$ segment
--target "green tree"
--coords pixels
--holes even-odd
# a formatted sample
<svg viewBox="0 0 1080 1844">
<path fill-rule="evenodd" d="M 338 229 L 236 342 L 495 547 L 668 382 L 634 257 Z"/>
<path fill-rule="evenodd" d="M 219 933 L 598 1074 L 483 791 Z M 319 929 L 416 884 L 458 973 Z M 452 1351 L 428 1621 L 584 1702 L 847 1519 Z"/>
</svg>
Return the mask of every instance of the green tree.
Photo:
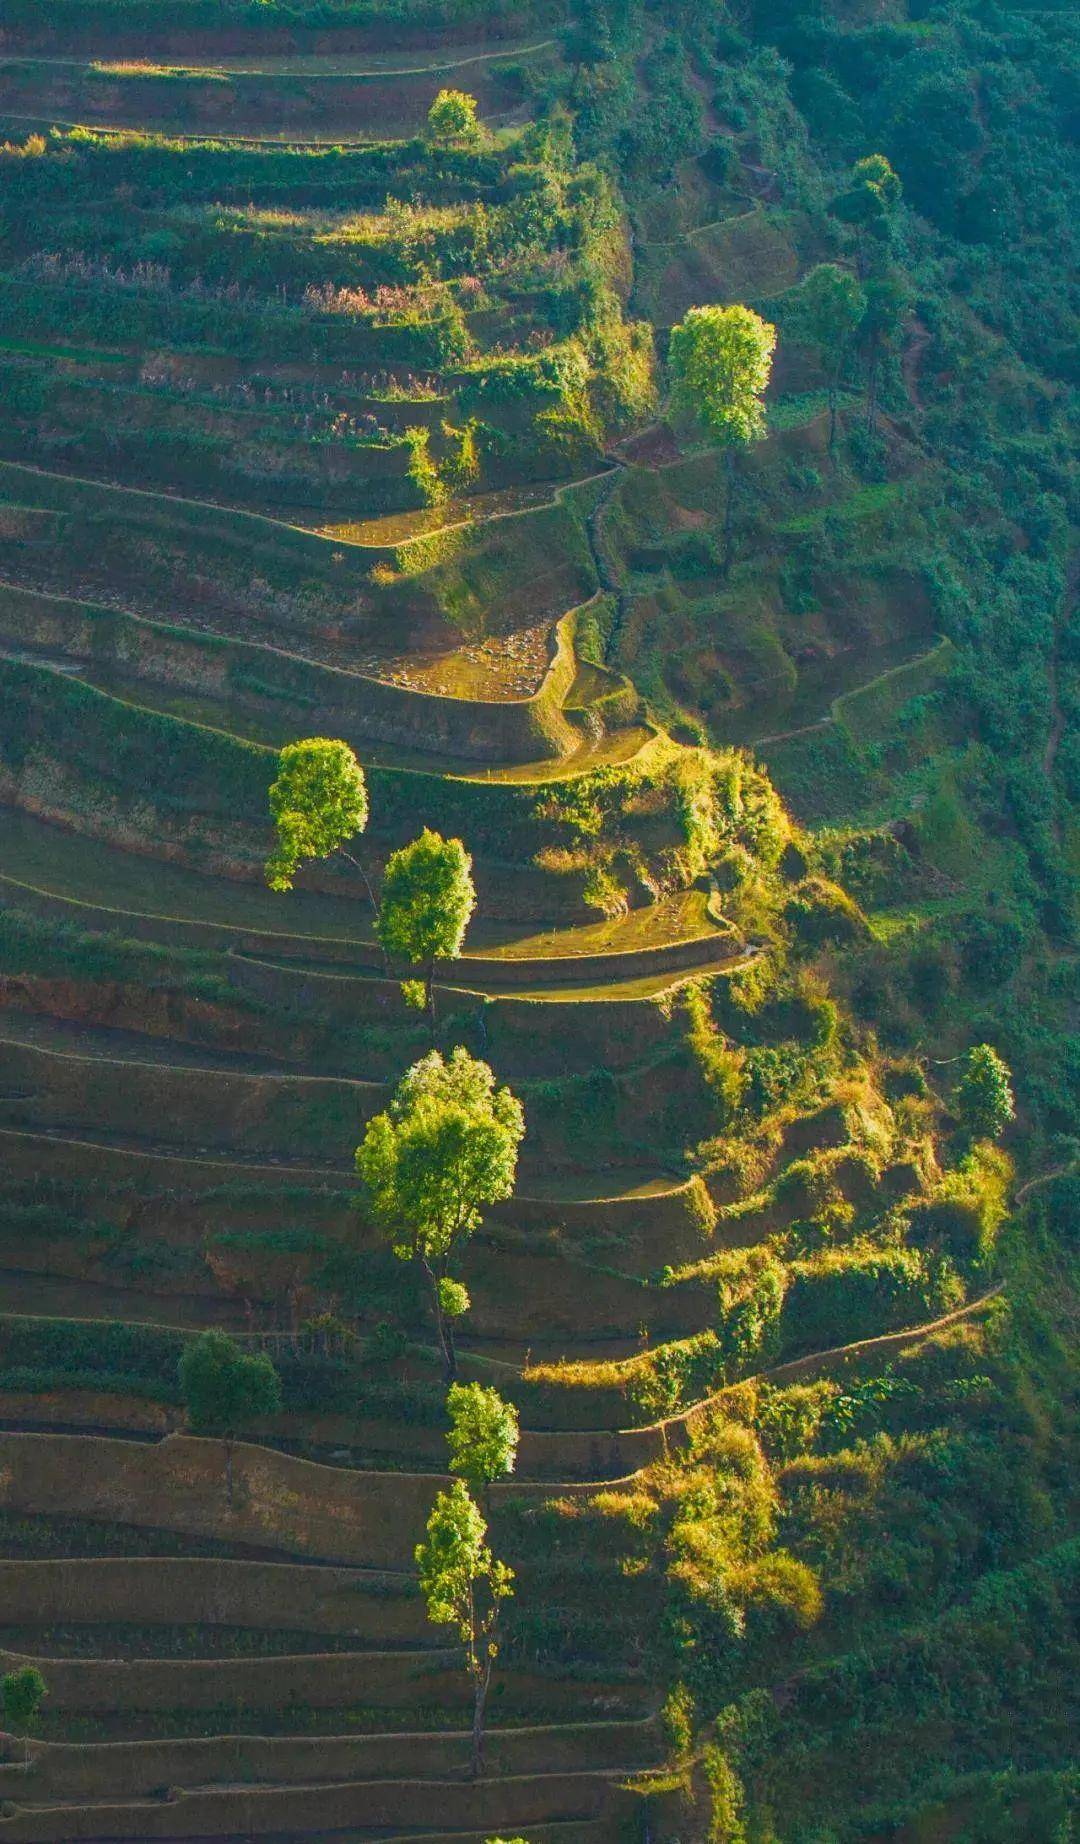
<svg viewBox="0 0 1080 1844">
<path fill-rule="evenodd" d="M 471 1383 L 452 1385 L 447 1395 L 447 1407 L 451 1423 L 448 1439 L 451 1472 L 461 1476 L 482 1502 L 492 1482 L 512 1474 L 516 1461 L 519 1433 L 518 1415 L 514 1405 L 504 1400 L 494 1388 Z"/>
<path fill-rule="evenodd" d="M 5 1726 L 13 1733 L 22 1735 L 25 1743 L 25 1764 L 29 1767 L 30 1757 L 29 1737 L 47 1693 L 46 1682 L 38 1667 L 27 1665 L 5 1674 L 0 1681 L 0 1708 Z"/>
<path fill-rule="evenodd" d="M 363 864 L 345 849 L 346 843 L 365 831 L 369 810 L 365 775 L 352 750 L 345 742 L 324 738 L 308 738 L 287 745 L 280 751 L 278 773 L 269 790 L 270 811 L 276 834 L 276 844 L 264 867 L 267 884 L 276 891 L 288 891 L 303 861 L 325 858 L 339 852 L 360 874 L 374 910 L 376 901 Z"/>
<path fill-rule="evenodd" d="M 998 1139 L 1016 1115 L 1010 1069 L 991 1045 L 981 1043 L 967 1051 L 960 1079 L 954 1091 L 954 1106 L 961 1123 L 972 1137 Z"/>
<path fill-rule="evenodd" d="M 438 1494 L 428 1520 L 425 1540 L 416 1546 L 415 1557 L 429 1620 L 435 1625 L 453 1625 L 466 1651 L 466 1665 L 473 1687 L 472 1772 L 477 1779 L 483 1774 L 486 1701 L 498 1648 L 498 1631 L 503 1602 L 513 1593 L 514 1571 L 494 1557 L 486 1542 L 487 1524 L 463 1481 L 455 1480 L 449 1491 Z"/>
<path fill-rule="evenodd" d="M 429 137 L 435 141 L 445 143 L 475 143 L 481 136 L 476 100 L 465 92 L 445 87 L 439 92 L 429 108 L 427 120 Z"/>
<path fill-rule="evenodd" d="M 192 1432 L 223 1439 L 225 1446 L 227 1503 L 233 1505 L 233 1442 L 251 1421 L 277 1413 L 281 1406 L 281 1386 L 277 1371 L 267 1353 L 247 1353 L 227 1334 L 220 1331 L 206 1331 L 186 1345 L 178 1364 L 178 1380 Z"/>
<path fill-rule="evenodd" d="M 897 346 L 911 306 L 911 295 L 902 273 L 894 268 L 884 267 L 867 279 L 865 286 L 866 305 L 860 332 L 860 342 L 865 353 L 867 372 L 867 402 L 866 425 L 868 432 L 873 433 L 876 425 L 879 385 L 882 364 L 887 354 Z"/>
<path fill-rule="evenodd" d="M 882 258 L 892 242 L 897 209 L 902 196 L 900 179 L 885 154 L 875 153 L 854 162 L 847 186 L 834 200 L 830 208 L 836 216 L 853 227 L 856 241 L 856 263 L 859 274 L 864 277 Z"/>
<path fill-rule="evenodd" d="M 902 196 L 901 182 L 887 157 L 879 152 L 857 160 L 852 167 L 848 185 L 833 203 L 832 210 L 845 221 L 880 237 L 886 237 L 891 227 L 892 215 Z"/>
<path fill-rule="evenodd" d="M 384 1229 L 398 1258 L 418 1262 L 428 1284 L 435 1330 L 447 1381 L 452 1382 L 457 1371 L 452 1319 L 460 1303 L 449 1291 L 459 1286 L 448 1270 L 481 1223 L 481 1208 L 512 1195 L 524 1119 L 521 1105 L 507 1087 L 497 1087 L 491 1068 L 458 1046 L 447 1061 L 435 1050 L 416 1064 L 403 1076 L 388 1109 L 370 1121 L 355 1159 L 377 1223 Z"/>
<path fill-rule="evenodd" d="M 844 365 L 867 310 L 867 295 L 855 275 L 835 264 L 820 264 L 810 271 L 799 286 L 794 302 L 799 329 L 812 345 L 818 348 L 827 377 L 829 417 L 829 449 L 835 445 L 838 392 Z"/>
<path fill-rule="evenodd" d="M 676 404 L 695 419 L 724 449 L 727 482 L 725 499 L 723 568 L 726 574 L 731 562 L 737 453 L 765 434 L 766 420 L 763 398 L 769 382 L 777 330 L 754 311 L 742 305 L 692 307 L 670 334 L 669 355 Z"/>
<path fill-rule="evenodd" d="M 393 853 L 387 863 L 377 926 L 378 937 L 386 955 L 424 968 L 424 999 L 434 1028 L 434 977 L 437 960 L 453 960 L 459 955 L 476 900 L 469 855 L 459 839 L 447 839 L 427 828 L 415 840 Z"/>
</svg>

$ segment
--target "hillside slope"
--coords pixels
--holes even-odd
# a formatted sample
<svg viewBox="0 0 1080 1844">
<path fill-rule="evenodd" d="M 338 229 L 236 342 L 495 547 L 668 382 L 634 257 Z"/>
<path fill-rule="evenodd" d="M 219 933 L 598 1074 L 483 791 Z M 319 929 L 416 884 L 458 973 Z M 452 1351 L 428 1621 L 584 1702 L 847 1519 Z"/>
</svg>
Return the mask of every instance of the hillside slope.
<svg viewBox="0 0 1080 1844">
<path fill-rule="evenodd" d="M 2 1669 L 40 1668 L 47 1699 L 0 1764 L 0 1839 L 515 1839 L 534 1844 L 709 1838 L 712 1844 L 1061 1843 L 1075 1819 L 1075 1401 L 1078 808 L 1074 411 L 1075 25 L 1065 10 L 750 0 L 743 7 L 205 0 L 9 0 L 0 29 L 0 1408 Z M 426 1621 L 413 1554 L 447 1470 L 447 1396 L 421 1275 L 388 1247 L 353 1161 L 365 1126 L 431 1045 L 484 1057 L 525 1106 L 518 1181 L 466 1248 L 460 1375 L 497 1387 L 521 1417 L 517 1469 L 486 1500 L 494 1546 L 518 1577 L 492 1689 L 486 1776 L 470 1776 L 469 1689 L 454 1631 Z M 748 303 L 779 330 L 764 436 L 741 456 L 725 531 L 726 459 L 670 396 L 669 331 L 698 303 Z M 479 898 L 461 956 L 438 967 L 430 1022 L 381 952 L 366 886 L 424 825 L 465 842 Z M 286 894 L 266 887 L 270 789 L 286 742 L 341 737 L 363 763 L 371 807 L 361 863 L 313 862 Z M 283 1400 L 228 1443 L 189 1430 L 177 1366 L 208 1328 L 273 1359 Z M 956 1077 L 983 1042 L 1011 1069 L 1016 1121 L 973 1124 Z M 810 279 L 831 264 L 859 283 L 859 325 L 823 335 Z M 427 113 L 448 86 L 476 98 L 478 129 L 440 136 Z"/>
</svg>

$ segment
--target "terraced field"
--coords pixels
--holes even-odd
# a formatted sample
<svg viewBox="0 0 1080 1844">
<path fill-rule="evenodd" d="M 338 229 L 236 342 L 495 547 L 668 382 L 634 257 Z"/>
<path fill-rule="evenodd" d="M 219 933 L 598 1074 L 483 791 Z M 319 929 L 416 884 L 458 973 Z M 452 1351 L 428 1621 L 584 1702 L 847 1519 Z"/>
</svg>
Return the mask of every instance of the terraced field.
<svg viewBox="0 0 1080 1844">
<path fill-rule="evenodd" d="M 866 917 L 811 870 L 807 845 L 744 755 L 707 746 L 628 678 L 659 596 L 688 609 L 701 568 L 671 549 L 704 523 L 713 460 L 627 442 L 654 412 L 643 331 L 629 318 L 627 227 L 605 180 L 533 99 L 565 70 L 562 32 L 472 21 L 428 44 L 342 30 L 290 45 L 260 33 L 40 31 L 25 7 L 6 38 L 0 84 L 5 221 L 0 335 L 0 1664 L 38 1663 L 49 1689 L 39 1734 L 0 1766 L 0 1840 L 455 1839 L 587 1844 L 671 1834 L 665 1555 L 643 1537 L 642 1504 L 673 1505 L 757 1402 L 918 1362 L 992 1318 L 996 1294 L 973 1270 L 936 1268 L 897 1241 L 897 1212 L 934 1202 L 934 1102 L 864 1051 L 815 972 L 775 978 L 777 944 L 805 924 L 865 934 Z M 421 1288 L 366 1219 L 352 1157 L 364 1125 L 432 1037 L 385 967 L 361 877 L 338 864 L 311 866 L 288 896 L 266 889 L 267 793 L 283 743 L 309 734 L 343 738 L 358 752 L 371 794 L 367 875 L 425 824 L 465 840 L 480 899 L 463 954 L 436 982 L 434 1041 L 482 1055 L 523 1100 L 527 1122 L 517 1189 L 469 1245 L 461 1374 L 498 1385 L 522 1417 L 517 1472 L 490 1494 L 494 1540 L 519 1577 L 495 1684 L 486 1778 L 469 1778 L 467 1685 L 457 1650 L 425 1622 L 413 1554 L 446 1466 L 444 1395 Z M 949 653 L 916 610 L 848 659 L 823 614 L 819 648 L 799 688 L 743 673 L 725 740 L 771 747 L 842 720 L 846 700 L 931 685 Z M 815 253 L 807 227 L 735 193 L 729 218 L 638 241 L 637 301 L 662 326 L 698 297 L 781 293 Z M 222 1444 L 186 1433 L 175 1370 L 187 1340 L 212 1326 L 273 1355 L 284 1407 L 238 1444 L 227 1498 Z M 430 102 L 448 84 L 475 95 L 485 129 L 474 143 L 440 146 L 423 134 Z M 823 428 L 819 406 L 778 426 L 759 467 L 811 469 Z M 768 1339 L 733 1344 L 779 1273 Z M 757 1112 L 736 1130 L 726 1087 L 736 1064 Z M 724 663 L 762 666 L 733 614 Z"/>
</svg>

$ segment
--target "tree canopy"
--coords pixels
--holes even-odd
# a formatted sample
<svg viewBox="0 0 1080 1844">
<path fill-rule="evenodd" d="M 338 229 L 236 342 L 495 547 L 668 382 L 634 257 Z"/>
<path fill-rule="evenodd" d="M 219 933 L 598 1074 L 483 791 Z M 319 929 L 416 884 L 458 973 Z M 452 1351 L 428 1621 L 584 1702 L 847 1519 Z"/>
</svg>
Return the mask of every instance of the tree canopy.
<svg viewBox="0 0 1080 1844">
<path fill-rule="evenodd" d="M 480 1225 L 482 1208 L 512 1195 L 524 1119 L 521 1105 L 507 1087 L 497 1087 L 491 1068 L 458 1046 L 447 1060 L 434 1050 L 405 1073 L 387 1110 L 371 1119 L 355 1159 L 366 1188 L 375 1220 L 387 1231 L 398 1258 L 418 1261 L 429 1281 L 437 1333 L 449 1377 L 454 1369 L 453 1346 L 440 1287 L 458 1250 Z"/>
<path fill-rule="evenodd" d="M 31 1664 L 5 1674 L 0 1681 L 0 1706 L 5 1724 L 14 1732 L 25 1732 L 31 1727 L 47 1694 L 46 1682 L 40 1670 Z"/>
<path fill-rule="evenodd" d="M 475 1383 L 453 1385 L 447 1395 L 447 1406 L 451 1422 L 448 1438 L 451 1472 L 461 1476 L 473 1490 L 478 1490 L 513 1472 L 516 1461 L 519 1432 L 518 1416 L 514 1405 L 503 1399 L 496 1389 Z"/>
<path fill-rule="evenodd" d="M 981 1043 L 968 1051 L 954 1097 L 956 1111 L 964 1127 L 974 1136 L 984 1138 L 998 1138 L 1015 1117 L 1015 1105 L 1009 1068 L 992 1046 Z"/>
<path fill-rule="evenodd" d="M 743 446 L 763 435 L 765 427 L 764 394 L 769 384 L 777 329 L 748 307 L 710 305 L 691 308 L 671 333 L 669 355 L 677 403 L 696 417 L 710 435 L 725 445 Z"/>
<path fill-rule="evenodd" d="M 480 132 L 476 100 L 465 92 L 444 87 L 436 96 L 429 109 L 427 118 L 429 135 L 435 140 L 448 142 L 475 140 Z"/>
<path fill-rule="evenodd" d="M 216 1436 L 234 1436 L 250 1421 L 279 1411 L 281 1404 L 280 1380 L 270 1357 L 264 1352 L 246 1353 L 227 1333 L 210 1329 L 191 1341 L 182 1353 L 178 1367 L 180 1386 L 192 1429 L 197 1433 Z"/>
<path fill-rule="evenodd" d="M 276 834 L 275 848 L 266 862 L 265 873 L 268 886 L 281 892 L 291 889 L 295 876 L 303 861 L 328 857 L 366 829 L 369 808 L 365 775 L 352 750 L 345 742 L 324 738 L 309 738 L 285 746 L 280 753 L 278 775 L 269 788 L 270 811 Z"/>
<path fill-rule="evenodd" d="M 845 360 L 857 333 L 862 325 L 867 308 L 866 292 L 855 274 L 836 263 L 819 264 L 806 275 L 795 294 L 794 305 L 796 324 L 804 337 L 819 350 L 828 381 L 830 422 L 829 441 L 831 448 L 835 439 L 837 394 Z"/>
<path fill-rule="evenodd" d="M 421 1589 L 431 1624 L 453 1626 L 466 1650 L 466 1663 L 474 1688 L 473 1769 L 478 1774 L 482 1769 L 484 1708 L 494 1661 L 498 1654 L 497 1631 L 502 1603 L 513 1594 L 514 1573 L 506 1564 L 496 1559 L 486 1542 L 487 1524 L 463 1481 L 458 1478 L 448 1491 L 438 1493 L 427 1523 L 425 1539 L 416 1547 L 415 1556 Z"/>
<path fill-rule="evenodd" d="M 472 860 L 459 839 L 447 840 L 427 827 L 417 838 L 391 855 L 385 870 L 377 928 L 380 943 L 388 956 L 425 969 L 427 1001 L 431 1004 L 435 963 L 440 960 L 455 959 L 460 952 L 477 899 L 471 873 Z"/>
</svg>

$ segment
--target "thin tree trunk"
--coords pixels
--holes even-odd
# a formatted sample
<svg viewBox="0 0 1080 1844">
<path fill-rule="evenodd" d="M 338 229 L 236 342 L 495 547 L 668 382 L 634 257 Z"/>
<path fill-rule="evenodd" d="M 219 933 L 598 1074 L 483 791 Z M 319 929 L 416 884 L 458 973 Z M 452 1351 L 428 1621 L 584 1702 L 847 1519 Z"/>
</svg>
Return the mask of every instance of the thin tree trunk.
<svg viewBox="0 0 1080 1844">
<path fill-rule="evenodd" d="M 444 1380 L 448 1385 L 454 1381 L 456 1374 L 456 1354 L 454 1348 L 452 1332 L 444 1314 L 439 1291 L 439 1278 L 429 1263 L 423 1262 L 424 1271 L 429 1281 L 437 1342 L 444 1368 Z"/>
<path fill-rule="evenodd" d="M 485 1711 L 491 1676 L 491 1665 L 488 1661 L 475 1680 L 475 1688 L 472 1733 L 472 1776 L 475 1780 L 483 1777 L 485 1766 Z"/>
<path fill-rule="evenodd" d="M 378 906 L 372 885 L 362 861 L 350 853 L 342 851 L 342 855 L 358 872 L 364 885 L 373 913 L 378 915 Z"/>
<path fill-rule="evenodd" d="M 234 1502 L 233 1451 L 233 1445 L 231 1440 L 226 1440 L 225 1445 L 226 1474 L 227 1506 L 231 1512 Z"/>
<path fill-rule="evenodd" d="M 426 996 L 430 1027 L 433 1039 L 436 1031 L 435 990 L 434 982 L 435 978 L 435 960 L 433 956 L 428 965 L 426 980 Z"/>
<path fill-rule="evenodd" d="M 726 577 L 730 571 L 733 549 L 733 531 L 736 472 L 735 449 L 729 446 L 725 452 L 725 467 L 726 487 L 724 521 L 724 545 L 722 559 L 722 575 Z"/>
<path fill-rule="evenodd" d="M 873 434 L 876 427 L 877 399 L 879 364 L 879 357 L 876 347 L 871 356 L 869 370 L 866 427 L 868 433 Z"/>
<path fill-rule="evenodd" d="M 839 383 L 840 366 L 839 361 L 832 374 L 830 380 L 828 395 L 829 421 L 828 449 L 831 454 L 835 446 L 837 417 L 837 403 Z"/>
</svg>

